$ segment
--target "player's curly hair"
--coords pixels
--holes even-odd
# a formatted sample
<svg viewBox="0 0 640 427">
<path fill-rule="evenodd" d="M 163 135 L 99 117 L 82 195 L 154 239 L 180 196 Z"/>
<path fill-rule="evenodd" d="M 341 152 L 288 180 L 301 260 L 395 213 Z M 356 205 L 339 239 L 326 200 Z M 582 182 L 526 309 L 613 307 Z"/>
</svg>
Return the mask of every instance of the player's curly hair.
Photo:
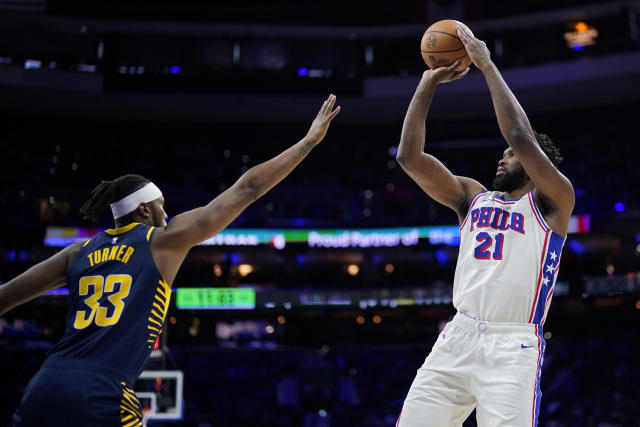
<svg viewBox="0 0 640 427">
<path fill-rule="evenodd" d="M 535 137 L 539 145 L 557 169 L 557 166 L 562 162 L 563 158 L 561 155 L 560 150 L 555 146 L 553 142 L 548 135 L 534 130 Z"/>
<path fill-rule="evenodd" d="M 146 185 L 150 181 L 142 176 L 133 174 L 128 174 L 119 177 L 111 181 L 103 181 L 92 190 L 90 198 L 82 205 L 79 211 L 84 219 L 88 219 L 97 222 L 102 214 L 110 204 L 123 198 Z"/>
</svg>

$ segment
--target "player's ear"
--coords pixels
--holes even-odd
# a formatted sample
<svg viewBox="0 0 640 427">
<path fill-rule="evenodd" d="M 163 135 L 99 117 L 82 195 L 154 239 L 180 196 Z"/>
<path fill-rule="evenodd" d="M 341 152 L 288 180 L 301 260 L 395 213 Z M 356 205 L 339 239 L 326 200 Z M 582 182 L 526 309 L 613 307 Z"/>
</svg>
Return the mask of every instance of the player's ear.
<svg viewBox="0 0 640 427">
<path fill-rule="evenodd" d="M 149 218 L 151 215 L 151 211 L 148 206 L 147 203 L 141 203 L 138 207 L 137 211 L 140 216 L 144 218 Z"/>
</svg>

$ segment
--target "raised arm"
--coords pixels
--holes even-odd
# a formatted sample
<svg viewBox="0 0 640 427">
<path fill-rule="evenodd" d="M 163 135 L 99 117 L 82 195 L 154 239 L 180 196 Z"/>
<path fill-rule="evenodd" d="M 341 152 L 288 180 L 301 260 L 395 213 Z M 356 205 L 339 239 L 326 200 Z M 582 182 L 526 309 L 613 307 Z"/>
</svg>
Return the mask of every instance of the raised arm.
<svg viewBox="0 0 640 427">
<path fill-rule="evenodd" d="M 561 213 L 561 218 L 553 228 L 562 234 L 566 234 L 569 218 L 575 202 L 575 196 L 571 183 L 552 163 L 537 143 L 535 135 L 525 112 L 512 92 L 505 82 L 497 68 L 490 58 L 490 55 L 485 43 L 477 39 L 463 26 L 458 25 L 458 33 L 467 50 L 469 55 L 473 62 L 483 74 L 489 88 L 501 133 L 509 145 L 515 152 L 527 174 L 531 179 L 540 195 L 550 202 L 553 208 Z"/>
<path fill-rule="evenodd" d="M 19 305 L 29 301 L 34 298 L 48 291 L 56 288 L 62 285 L 66 279 L 66 271 L 81 247 L 81 243 L 77 243 L 67 247 L 48 259 L 34 266 L 10 281 L 0 286 L 0 315 Z"/>
<path fill-rule="evenodd" d="M 404 120 L 400 142 L 396 158 L 402 168 L 431 198 L 455 211 L 461 220 L 466 214 L 470 200 L 476 194 L 485 190 L 483 186 L 473 179 L 454 175 L 435 157 L 424 152 L 426 128 L 425 121 L 436 87 L 439 83 L 452 81 L 463 77 L 468 72 L 468 68 L 461 72 L 455 71 L 462 61 L 458 61 L 451 66 L 425 71 L 413 97 Z"/>
<path fill-rule="evenodd" d="M 190 248 L 218 233 L 231 223 L 246 207 L 259 198 L 289 174 L 325 136 L 331 122 L 341 110 L 339 106 L 334 109 L 336 97 L 331 94 L 322 106 L 305 137 L 297 143 L 271 159 L 250 169 L 229 188 L 205 206 L 181 214 L 173 218 L 165 228 L 157 230 L 152 241 L 152 250 L 160 271 L 170 283 L 173 279 L 182 261 Z"/>
</svg>

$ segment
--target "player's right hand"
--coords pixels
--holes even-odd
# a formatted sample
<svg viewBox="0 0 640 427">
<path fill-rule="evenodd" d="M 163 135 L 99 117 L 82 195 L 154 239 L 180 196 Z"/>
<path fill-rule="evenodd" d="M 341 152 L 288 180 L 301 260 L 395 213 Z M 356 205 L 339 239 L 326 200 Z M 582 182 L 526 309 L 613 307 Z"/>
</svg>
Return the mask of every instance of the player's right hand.
<svg viewBox="0 0 640 427">
<path fill-rule="evenodd" d="M 336 95 L 331 94 L 323 104 L 312 124 L 308 132 L 306 137 L 314 141 L 315 144 L 319 143 L 325 136 L 331 122 L 339 112 L 341 108 L 340 106 L 333 108 L 336 101 Z"/>
<path fill-rule="evenodd" d="M 490 54 L 485 42 L 476 38 L 466 27 L 458 24 L 457 27 L 457 33 L 465 47 L 467 53 L 472 61 L 481 71 L 491 63 Z"/>
<path fill-rule="evenodd" d="M 423 74 L 423 79 L 428 79 L 432 81 L 437 84 L 442 83 L 449 82 L 460 79 L 466 75 L 469 71 L 469 67 L 461 71 L 458 70 L 458 67 L 463 63 L 464 58 L 460 58 L 451 65 L 447 67 L 441 67 L 431 70 L 426 70 Z"/>
</svg>

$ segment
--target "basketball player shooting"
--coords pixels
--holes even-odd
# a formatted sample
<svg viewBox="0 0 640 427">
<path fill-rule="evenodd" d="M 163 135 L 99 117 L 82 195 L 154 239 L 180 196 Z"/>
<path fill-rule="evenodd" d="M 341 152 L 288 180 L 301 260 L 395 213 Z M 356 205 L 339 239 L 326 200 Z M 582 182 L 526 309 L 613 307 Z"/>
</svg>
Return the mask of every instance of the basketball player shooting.
<svg viewBox="0 0 640 427">
<path fill-rule="evenodd" d="M 425 71 L 410 104 L 404 121 L 397 159 L 404 170 L 432 199 L 456 211 L 460 226 L 461 240 L 453 287 L 453 303 L 457 313 L 441 333 L 410 387 L 397 424 L 401 427 L 418 426 L 460 426 L 475 407 L 478 426 L 537 426 L 540 398 L 540 378 L 545 345 L 542 330 L 551 299 L 575 198 L 572 183 L 556 168 L 562 157 L 547 136 L 533 130 L 525 113 L 492 61 L 487 46 L 458 24 L 457 31 L 473 63 L 483 74 L 490 91 L 500 131 L 508 145 L 498 163 L 492 192 L 472 178 L 454 175 L 435 157 L 424 152 L 426 116 L 437 85 L 462 78 L 469 70 L 456 71 L 462 59 L 450 66 Z"/>
<path fill-rule="evenodd" d="M 66 283 L 71 293 L 66 330 L 62 339 L 53 347 L 43 365 L 26 388 L 21 404 L 13 417 L 13 426 L 128 426 L 142 426 L 142 410 L 132 388 L 141 372 L 164 323 L 171 294 L 171 285 L 190 248 L 220 232 L 246 208 L 289 174 L 325 136 L 331 122 L 340 111 L 340 107 L 333 108 L 337 97 L 331 95 L 324 103 L 304 138 L 277 156 L 248 170 L 232 186 L 206 205 L 176 216 L 167 225 L 163 194 L 153 183 L 138 175 L 127 175 L 100 184 L 92 192 L 92 196 L 80 209 L 85 218 L 97 220 L 103 211 L 110 205 L 116 226 L 82 243 L 73 244 L 0 287 L 0 316 L 14 307 Z"/>
</svg>

